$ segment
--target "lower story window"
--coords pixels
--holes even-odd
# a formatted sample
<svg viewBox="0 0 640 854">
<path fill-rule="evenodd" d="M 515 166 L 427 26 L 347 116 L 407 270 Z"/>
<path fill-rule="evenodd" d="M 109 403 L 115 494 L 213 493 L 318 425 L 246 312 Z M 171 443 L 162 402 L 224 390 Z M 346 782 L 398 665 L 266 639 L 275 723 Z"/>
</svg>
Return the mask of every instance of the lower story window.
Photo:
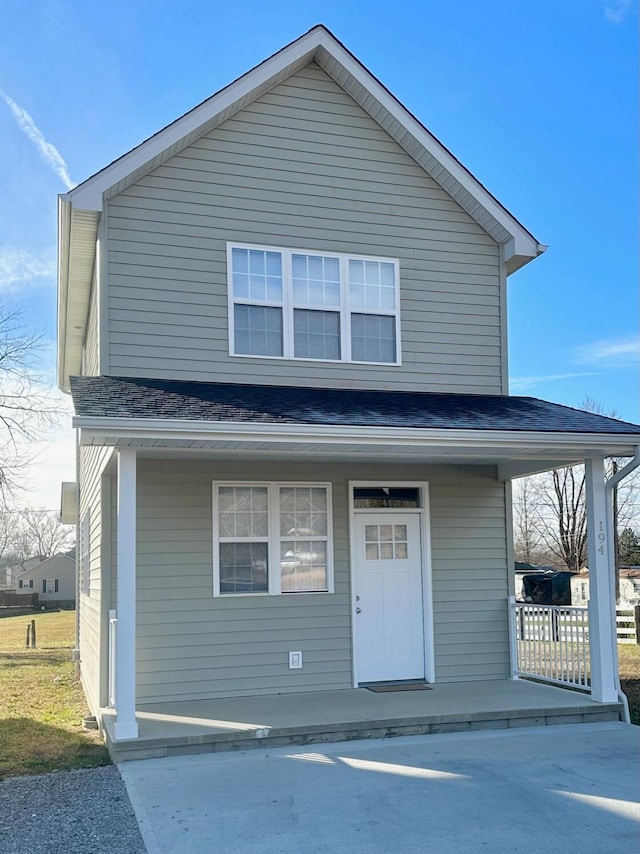
<svg viewBox="0 0 640 854">
<path fill-rule="evenodd" d="M 213 488 L 214 572 L 214 595 L 237 594 L 282 594 L 332 591 L 331 540 L 331 498 L 329 484 L 240 484 L 216 483 Z"/>
</svg>

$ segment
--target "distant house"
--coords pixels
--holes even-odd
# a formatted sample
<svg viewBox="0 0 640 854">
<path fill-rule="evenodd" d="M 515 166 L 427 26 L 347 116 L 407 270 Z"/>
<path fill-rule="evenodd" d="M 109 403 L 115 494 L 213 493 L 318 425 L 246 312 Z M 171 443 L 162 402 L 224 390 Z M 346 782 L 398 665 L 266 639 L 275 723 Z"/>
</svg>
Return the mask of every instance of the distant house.
<svg viewBox="0 0 640 854">
<path fill-rule="evenodd" d="M 620 582 L 619 588 L 620 592 L 619 606 L 623 608 L 631 608 L 640 604 L 640 567 L 621 567 L 619 572 Z M 572 604 L 582 606 L 588 603 L 590 595 L 589 569 L 585 569 L 571 579 Z"/>
<path fill-rule="evenodd" d="M 64 602 L 71 603 L 75 602 L 75 560 L 62 553 L 60 553 L 31 565 L 15 578 L 15 589 L 18 594 L 38 593 L 39 602 L 43 604 L 50 602 Z"/>
<path fill-rule="evenodd" d="M 36 566 L 44 560 L 41 556 L 36 556 L 23 561 L 6 566 L 6 585 L 7 589 L 14 589 L 16 586 L 16 580 L 24 571 Z"/>
</svg>

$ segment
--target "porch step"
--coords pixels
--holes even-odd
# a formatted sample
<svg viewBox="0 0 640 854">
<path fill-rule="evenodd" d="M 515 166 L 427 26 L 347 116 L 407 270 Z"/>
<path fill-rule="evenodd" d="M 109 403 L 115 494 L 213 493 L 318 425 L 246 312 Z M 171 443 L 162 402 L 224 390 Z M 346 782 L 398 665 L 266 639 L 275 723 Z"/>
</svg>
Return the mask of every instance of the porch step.
<svg viewBox="0 0 640 854">
<path fill-rule="evenodd" d="M 183 755 L 264 749 L 293 745 L 307 745 L 354 740 L 414 735 L 453 733 L 470 731 L 557 725 L 622 720 L 623 708 L 620 703 L 596 704 L 587 700 L 583 705 L 578 698 L 574 704 L 563 708 L 549 707 L 492 711 L 462 714 L 426 715 L 379 720 L 356 720 L 348 722 L 265 727 L 239 727 L 233 731 L 212 731 L 189 735 L 167 734 L 160 737 L 143 737 L 129 741 L 113 741 L 113 720 L 103 719 L 103 734 L 112 760 L 116 763 L 135 760 Z"/>
</svg>

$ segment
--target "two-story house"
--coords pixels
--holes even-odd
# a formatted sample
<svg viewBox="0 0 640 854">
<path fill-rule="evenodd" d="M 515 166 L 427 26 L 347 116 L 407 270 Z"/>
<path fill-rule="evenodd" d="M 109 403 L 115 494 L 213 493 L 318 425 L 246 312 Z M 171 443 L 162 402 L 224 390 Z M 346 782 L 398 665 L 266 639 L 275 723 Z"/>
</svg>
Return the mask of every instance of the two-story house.
<svg viewBox="0 0 640 854">
<path fill-rule="evenodd" d="M 327 29 L 319 25 L 59 199 L 59 385 L 73 394 L 79 442 L 79 656 L 83 683 L 91 709 L 106 720 L 111 743 L 143 738 L 142 729 L 170 714 L 192 718 L 204 702 L 218 719 L 226 701 L 274 696 L 343 697 L 366 686 L 432 686 L 421 697 L 435 696 L 439 685 L 505 684 L 513 673 L 507 601 L 513 587 L 510 517 L 510 478 L 588 459 L 592 527 L 606 521 L 602 458 L 632 454 L 640 441 L 640 427 L 533 399 L 507 396 L 507 279 L 546 249 Z M 618 703 L 607 625 L 606 555 L 597 569 L 601 606 L 593 701 Z"/>
</svg>

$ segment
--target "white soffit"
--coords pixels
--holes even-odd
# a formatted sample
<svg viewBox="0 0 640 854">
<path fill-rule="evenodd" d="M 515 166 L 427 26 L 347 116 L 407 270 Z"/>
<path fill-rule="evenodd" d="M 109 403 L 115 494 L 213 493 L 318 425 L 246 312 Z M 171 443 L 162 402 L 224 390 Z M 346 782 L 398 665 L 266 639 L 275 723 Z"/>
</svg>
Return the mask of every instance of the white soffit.
<svg viewBox="0 0 640 854">
<path fill-rule="evenodd" d="M 74 482 L 62 482 L 61 487 L 61 504 L 60 519 L 63 524 L 75 524 L 77 517 L 77 499 L 78 495 L 77 484 Z"/>
<path fill-rule="evenodd" d="M 96 258 L 96 245 L 97 231 L 100 215 L 99 211 L 74 209 L 66 197 L 60 196 L 59 201 L 58 291 L 58 385 L 68 392 L 68 376 L 80 373 L 82 348 L 85 336 L 88 311 Z"/>
<path fill-rule="evenodd" d="M 588 458 L 610 456 L 632 456 L 640 438 L 638 434 L 621 435 L 511 431 L 438 430 L 432 429 L 258 424 L 226 422 L 179 422 L 159 419 L 99 418 L 75 416 L 72 426 L 80 428 L 80 444 L 135 448 L 141 451 L 223 454 L 252 454 L 264 458 L 314 459 L 318 462 L 343 459 L 350 460 L 481 465 L 496 465 L 500 479 L 507 479 L 584 461 Z"/>
</svg>

